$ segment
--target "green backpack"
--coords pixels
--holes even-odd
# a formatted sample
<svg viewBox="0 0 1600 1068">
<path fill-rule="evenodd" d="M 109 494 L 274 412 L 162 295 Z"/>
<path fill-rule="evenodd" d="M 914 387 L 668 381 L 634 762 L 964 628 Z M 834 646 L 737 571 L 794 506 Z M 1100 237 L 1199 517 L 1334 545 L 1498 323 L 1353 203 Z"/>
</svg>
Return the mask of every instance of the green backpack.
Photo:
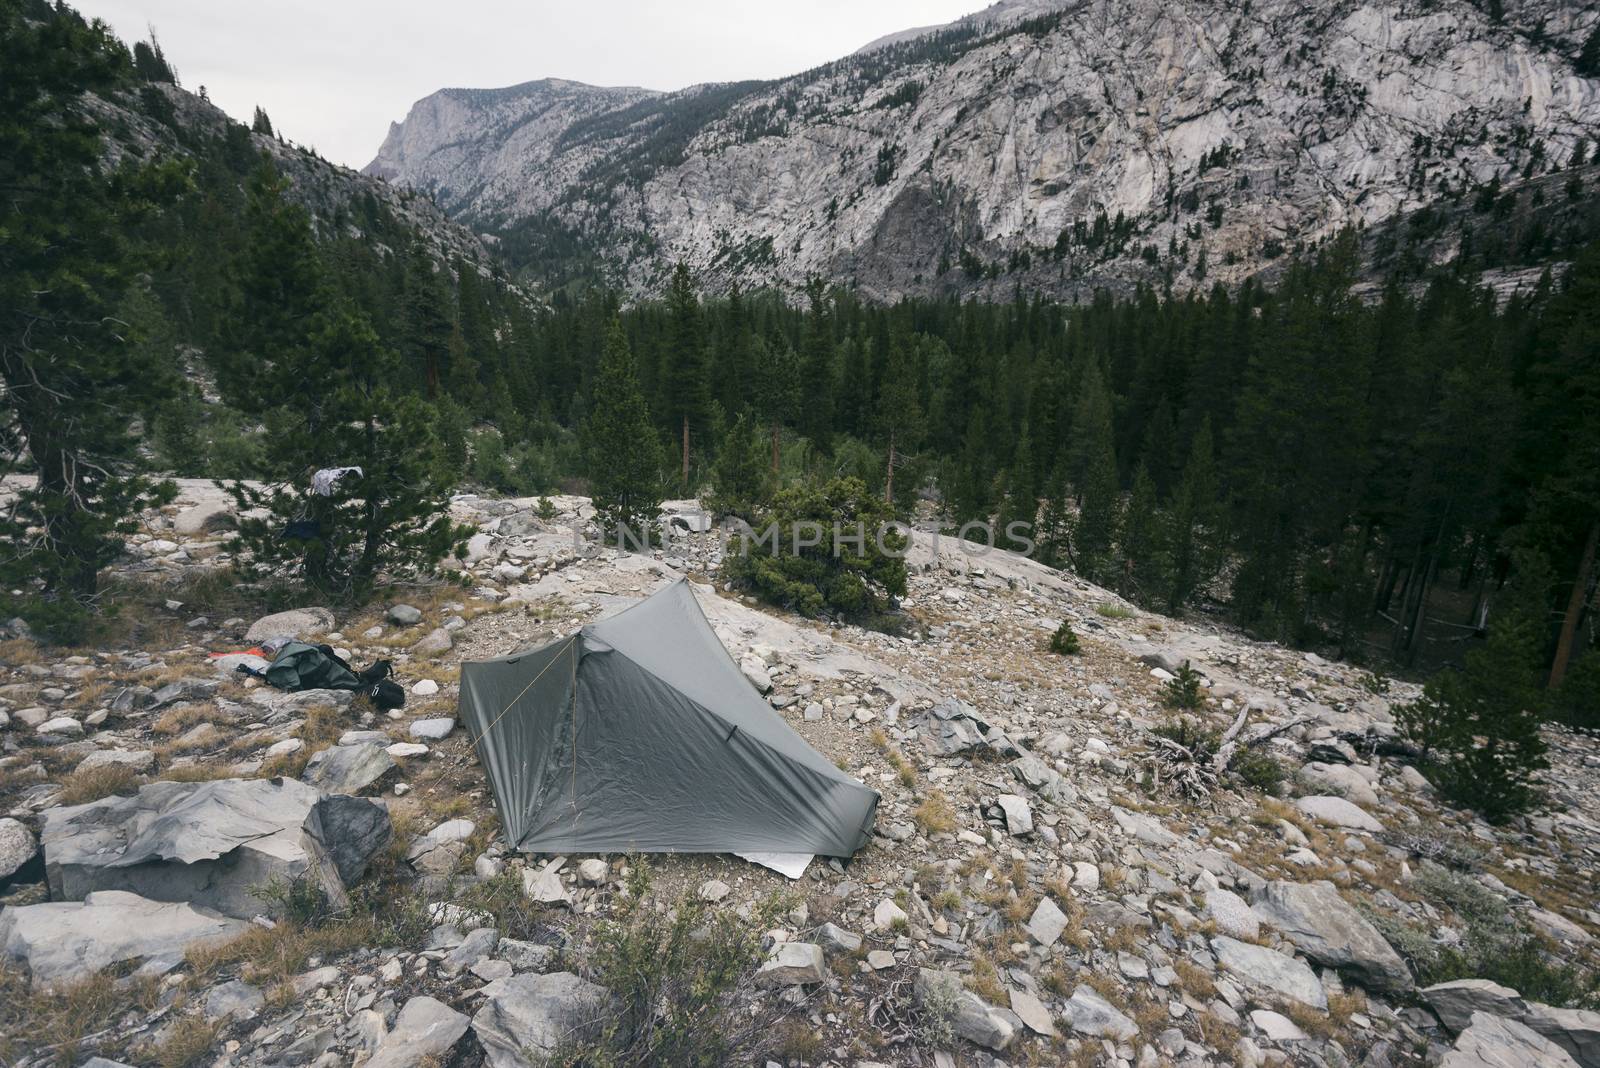
<svg viewBox="0 0 1600 1068">
<path fill-rule="evenodd" d="M 380 660 L 362 672 L 356 672 L 327 644 L 316 645 L 290 640 L 278 651 L 270 665 L 263 670 L 252 669 L 246 664 L 239 664 L 237 671 L 262 679 L 274 687 L 289 692 L 317 689 L 343 689 L 365 694 L 382 710 L 404 707 L 405 690 L 389 678 L 393 668 L 388 660 Z"/>
<path fill-rule="evenodd" d="M 272 662 L 259 676 L 276 688 L 291 692 L 312 689 L 335 689 L 362 690 L 368 686 L 328 645 L 313 645 L 292 640 L 280 649 Z"/>
</svg>

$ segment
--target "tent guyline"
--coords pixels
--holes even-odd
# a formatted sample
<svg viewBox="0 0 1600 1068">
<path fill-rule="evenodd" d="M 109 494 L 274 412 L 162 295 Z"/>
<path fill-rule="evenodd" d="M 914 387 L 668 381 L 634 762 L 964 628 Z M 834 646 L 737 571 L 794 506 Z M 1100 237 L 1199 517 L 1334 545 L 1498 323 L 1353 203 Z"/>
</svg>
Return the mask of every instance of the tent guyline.
<svg viewBox="0 0 1600 1068">
<path fill-rule="evenodd" d="M 459 711 L 490 782 L 507 840 L 527 852 L 763 852 L 849 856 L 869 838 L 879 797 L 812 748 L 751 687 L 709 625 L 687 582 L 681 579 L 627 610 L 535 649 L 492 660 L 463 664 Z"/>
</svg>

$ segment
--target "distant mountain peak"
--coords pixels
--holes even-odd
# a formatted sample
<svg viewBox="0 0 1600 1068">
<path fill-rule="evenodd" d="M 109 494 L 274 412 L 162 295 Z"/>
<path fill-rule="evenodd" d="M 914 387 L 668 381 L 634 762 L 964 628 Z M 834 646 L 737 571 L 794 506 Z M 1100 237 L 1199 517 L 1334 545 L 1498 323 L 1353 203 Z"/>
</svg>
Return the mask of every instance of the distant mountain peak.
<svg viewBox="0 0 1600 1068">
<path fill-rule="evenodd" d="M 796 286 L 820 274 L 887 301 L 913 293 L 1011 294 L 1019 288 L 1069 298 L 1145 283 L 1182 289 L 1236 282 L 1348 226 L 1373 226 L 1499 179 L 1506 184 L 1564 167 L 1580 143 L 1600 145 L 1600 82 L 1574 66 L 1600 12 L 1571 0 L 1505 0 L 1491 7 L 1464 0 L 1252 0 L 1251 4 L 1195 0 L 1006 0 L 947 25 L 882 38 L 853 55 L 784 79 L 702 86 L 670 93 L 548 80 L 500 90 L 450 90 L 422 99 L 390 134 L 368 171 L 433 193 L 446 210 L 500 236 L 506 255 L 554 278 L 588 272 L 638 292 L 658 290 L 671 262 L 687 261 L 710 287 Z"/>
</svg>

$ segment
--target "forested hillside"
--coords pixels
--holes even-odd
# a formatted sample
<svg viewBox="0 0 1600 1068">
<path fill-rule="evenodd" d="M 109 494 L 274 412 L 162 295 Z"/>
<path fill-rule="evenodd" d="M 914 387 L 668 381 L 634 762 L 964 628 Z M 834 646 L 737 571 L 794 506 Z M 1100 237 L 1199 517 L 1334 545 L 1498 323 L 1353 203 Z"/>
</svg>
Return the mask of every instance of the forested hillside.
<svg viewBox="0 0 1600 1068">
<path fill-rule="evenodd" d="M 949 527 L 973 520 L 1039 520 L 1036 553 L 1166 610 L 1221 603 L 1238 622 L 1264 636 L 1328 646 L 1345 655 L 1434 663 L 1455 658 L 1507 577 L 1514 548 L 1528 548 L 1544 568 L 1552 643 L 1600 510 L 1595 484 L 1600 363 L 1600 249 L 1591 248 L 1571 271 L 1501 304 L 1468 277 L 1440 277 L 1418 296 L 1396 283 L 1371 304 L 1353 297 L 1354 235 L 1287 273 L 1278 286 L 1171 299 L 1153 291 L 1072 308 L 1038 300 L 1002 304 L 906 302 L 887 309 L 814 285 L 808 308 L 743 297 L 697 303 L 683 272 L 664 302 L 629 307 L 622 315 L 664 438 L 677 450 L 683 395 L 693 396 L 690 490 L 718 480 L 736 451 L 764 449 L 773 426 L 783 435 L 782 478 L 852 473 L 883 491 L 891 432 L 897 433 L 896 497 L 910 511 L 919 492 L 934 497 Z M 550 397 L 559 422 L 581 418 L 586 387 L 579 353 L 592 350 L 613 305 L 599 294 L 578 305 L 561 305 L 542 323 L 531 354 L 537 394 Z"/>
<path fill-rule="evenodd" d="M 0 186 L 8 191 L 0 212 L 0 398 L 0 473 L 33 476 L 0 519 L 7 603 L 61 634 L 77 634 L 99 599 L 97 572 L 118 555 L 135 513 L 169 494 L 155 476 L 192 474 L 264 480 L 267 496 L 242 486 L 238 492 L 278 521 L 243 533 L 266 561 L 302 552 L 279 537 L 283 521 L 300 522 L 311 537 L 311 577 L 324 588 L 354 593 L 387 567 L 439 559 L 455 531 L 436 522 L 437 503 L 459 474 L 461 461 L 435 430 L 452 419 L 447 393 L 471 402 L 500 385 L 491 367 L 499 326 L 534 312 L 527 295 L 507 283 L 479 239 L 447 220 L 424 198 L 393 190 L 282 140 L 259 108 L 249 129 L 184 89 L 154 40 L 126 47 L 99 24 L 39 0 L 0 2 Z M 369 471 L 361 490 L 312 500 L 311 472 L 343 463 Z M 460 382 L 466 352 L 483 353 L 483 385 Z"/>
</svg>

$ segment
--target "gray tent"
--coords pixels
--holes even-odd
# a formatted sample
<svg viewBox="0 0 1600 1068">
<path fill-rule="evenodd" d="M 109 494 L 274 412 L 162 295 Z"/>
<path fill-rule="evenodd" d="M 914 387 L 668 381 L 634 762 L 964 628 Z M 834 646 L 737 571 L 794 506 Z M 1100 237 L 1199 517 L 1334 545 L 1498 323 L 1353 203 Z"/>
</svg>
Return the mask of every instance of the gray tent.
<svg viewBox="0 0 1600 1068">
<path fill-rule="evenodd" d="M 845 774 L 810 746 L 758 696 L 711 629 L 686 581 L 680 580 L 629 609 L 535 650 L 463 666 L 459 710 L 492 785 L 507 840 L 527 852 L 774 852 L 850 856 L 865 842 L 873 824 L 879 795 Z"/>
</svg>

